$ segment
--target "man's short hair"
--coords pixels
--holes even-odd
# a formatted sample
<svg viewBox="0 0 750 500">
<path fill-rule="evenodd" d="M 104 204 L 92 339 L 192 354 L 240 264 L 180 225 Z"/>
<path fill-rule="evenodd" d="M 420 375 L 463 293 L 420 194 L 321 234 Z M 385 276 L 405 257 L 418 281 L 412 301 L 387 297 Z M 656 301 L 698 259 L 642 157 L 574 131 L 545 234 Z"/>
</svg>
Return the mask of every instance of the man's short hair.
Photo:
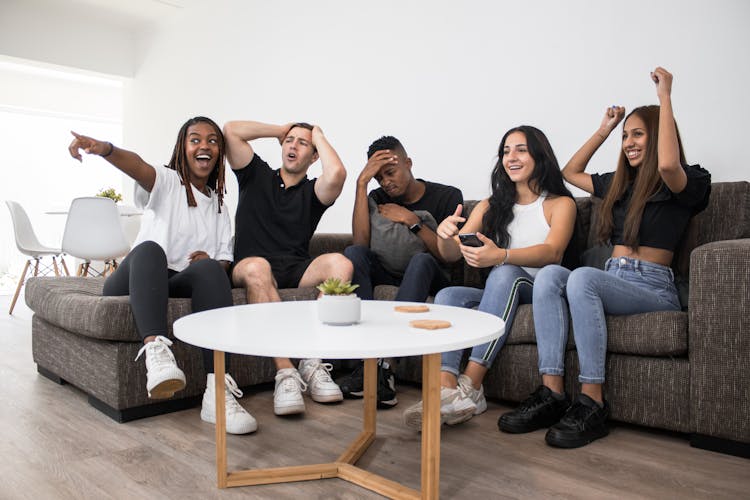
<svg viewBox="0 0 750 500">
<path fill-rule="evenodd" d="M 398 139 L 392 136 L 382 136 L 371 144 L 368 149 L 367 154 L 368 159 L 372 157 L 372 155 L 379 151 L 386 150 L 399 150 L 405 153 L 405 149 L 401 143 Z"/>
<path fill-rule="evenodd" d="M 312 131 L 314 127 L 310 123 L 304 122 L 299 122 L 292 124 L 292 125 L 287 133 L 288 136 L 288 134 L 293 128 L 297 128 L 298 127 L 306 129 L 312 132 Z M 313 149 L 317 154 L 317 149 L 313 144 Z"/>
</svg>

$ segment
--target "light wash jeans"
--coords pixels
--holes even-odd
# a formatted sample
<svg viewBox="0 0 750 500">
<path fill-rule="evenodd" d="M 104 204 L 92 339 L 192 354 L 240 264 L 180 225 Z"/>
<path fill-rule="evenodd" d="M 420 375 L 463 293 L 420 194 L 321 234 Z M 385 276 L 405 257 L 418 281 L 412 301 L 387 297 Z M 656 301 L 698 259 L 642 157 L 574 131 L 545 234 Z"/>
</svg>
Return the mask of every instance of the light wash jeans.
<svg viewBox="0 0 750 500">
<path fill-rule="evenodd" d="M 522 303 L 531 303 L 534 279 L 521 267 L 513 265 L 504 265 L 495 268 L 491 271 L 486 281 L 484 290 L 470 287 L 453 287 L 445 288 L 438 293 L 435 298 L 435 303 L 470 308 L 477 307 L 477 309 L 500 317 L 505 321 L 507 331 L 501 336 L 491 342 L 472 347 L 470 360 L 486 367 L 490 366 L 507 339 L 509 329 L 512 324 L 518 305 Z M 441 370 L 458 375 L 463 354 L 463 350 L 442 353 Z"/>
<path fill-rule="evenodd" d="M 622 257 L 608 259 L 604 271 L 589 267 L 583 267 L 572 271 L 557 265 L 546 266 L 537 273 L 533 295 L 533 311 L 539 358 L 539 371 L 543 374 L 563 376 L 564 370 L 564 356 L 568 334 L 569 316 L 572 320 L 580 368 L 579 383 L 603 383 L 605 379 L 605 369 L 607 338 L 605 315 L 625 315 L 657 311 L 680 310 L 680 304 L 672 270 L 668 267 L 644 261 Z"/>
</svg>

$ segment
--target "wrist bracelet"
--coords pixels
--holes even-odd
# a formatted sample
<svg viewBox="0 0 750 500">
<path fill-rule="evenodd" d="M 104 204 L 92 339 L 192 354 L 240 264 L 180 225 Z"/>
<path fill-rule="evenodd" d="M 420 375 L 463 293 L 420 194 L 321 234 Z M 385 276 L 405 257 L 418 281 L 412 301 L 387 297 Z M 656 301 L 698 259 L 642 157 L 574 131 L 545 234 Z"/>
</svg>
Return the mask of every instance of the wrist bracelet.
<svg viewBox="0 0 750 500">
<path fill-rule="evenodd" d="M 507 248 L 505 248 L 505 256 L 501 264 L 501 265 L 505 265 L 508 259 L 509 255 L 509 249 Z"/>
<path fill-rule="evenodd" d="M 105 158 L 111 155 L 114 149 L 114 147 L 112 143 L 111 142 L 107 142 L 107 145 L 108 143 L 110 147 L 108 152 L 105 154 L 101 154 L 100 157 Z"/>
</svg>

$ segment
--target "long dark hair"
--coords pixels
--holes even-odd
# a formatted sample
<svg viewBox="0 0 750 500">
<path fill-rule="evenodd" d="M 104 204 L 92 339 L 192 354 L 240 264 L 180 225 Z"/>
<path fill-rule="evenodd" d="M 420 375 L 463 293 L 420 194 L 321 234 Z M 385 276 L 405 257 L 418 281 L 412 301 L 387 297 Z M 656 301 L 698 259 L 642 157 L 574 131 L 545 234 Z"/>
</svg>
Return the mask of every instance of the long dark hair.
<svg viewBox="0 0 750 500">
<path fill-rule="evenodd" d="M 614 226 L 612 209 L 615 202 L 622 198 L 628 187 L 632 183 L 632 194 L 625 218 L 623 232 L 623 242 L 628 246 L 635 249 L 639 248 L 639 231 L 644 208 L 648 199 L 661 189 L 663 182 L 658 171 L 658 137 L 660 108 L 657 104 L 635 108 L 625 119 L 622 125 L 633 115 L 637 116 L 644 122 L 647 136 L 647 146 L 642 164 L 637 167 L 631 167 L 625 153 L 621 148 L 617 167 L 611 184 L 601 204 L 596 230 L 598 242 L 604 243 L 609 240 Z M 687 165 L 678 128 L 676 122 L 674 123 L 679 149 L 680 164 Z"/>
<path fill-rule="evenodd" d="M 199 116 L 190 119 L 183 124 L 179 131 L 170 162 L 165 166 L 176 171 L 180 176 L 185 187 L 188 206 L 193 207 L 197 206 L 192 192 L 190 171 L 185 150 L 185 143 L 187 136 L 187 132 L 189 127 L 198 123 L 206 123 L 213 127 L 218 138 L 219 153 L 217 158 L 215 167 L 209 175 L 206 185 L 212 189 L 217 193 L 219 204 L 219 214 L 223 205 L 223 197 L 225 190 L 225 146 L 224 137 L 220 128 L 214 121 L 207 117 Z"/>
<path fill-rule="evenodd" d="M 514 216 L 512 208 L 516 201 L 517 192 L 515 183 L 511 181 L 503 165 L 502 161 L 506 139 L 514 132 L 520 132 L 525 135 L 528 151 L 536 164 L 529 180 L 529 188 L 538 195 L 545 191 L 551 195 L 573 197 L 564 183 L 557 159 L 547 138 L 543 132 L 535 127 L 526 125 L 522 125 L 511 129 L 503 136 L 498 149 L 498 158 L 491 175 L 491 185 L 492 193 L 489 199 L 489 206 L 483 217 L 483 229 L 486 235 L 502 247 L 507 247 L 510 239 L 507 229 L 509 223 L 513 220 Z"/>
</svg>

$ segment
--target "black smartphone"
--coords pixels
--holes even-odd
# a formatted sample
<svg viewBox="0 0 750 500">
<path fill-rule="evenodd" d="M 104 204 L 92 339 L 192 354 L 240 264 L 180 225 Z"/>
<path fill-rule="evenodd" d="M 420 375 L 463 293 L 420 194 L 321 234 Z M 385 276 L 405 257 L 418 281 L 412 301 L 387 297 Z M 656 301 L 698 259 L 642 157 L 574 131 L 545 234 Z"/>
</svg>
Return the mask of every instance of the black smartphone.
<svg viewBox="0 0 750 500">
<path fill-rule="evenodd" d="M 462 245 L 476 247 L 480 247 L 484 245 L 482 241 L 481 242 L 475 233 L 464 233 L 458 235 L 460 241 Z"/>
</svg>

